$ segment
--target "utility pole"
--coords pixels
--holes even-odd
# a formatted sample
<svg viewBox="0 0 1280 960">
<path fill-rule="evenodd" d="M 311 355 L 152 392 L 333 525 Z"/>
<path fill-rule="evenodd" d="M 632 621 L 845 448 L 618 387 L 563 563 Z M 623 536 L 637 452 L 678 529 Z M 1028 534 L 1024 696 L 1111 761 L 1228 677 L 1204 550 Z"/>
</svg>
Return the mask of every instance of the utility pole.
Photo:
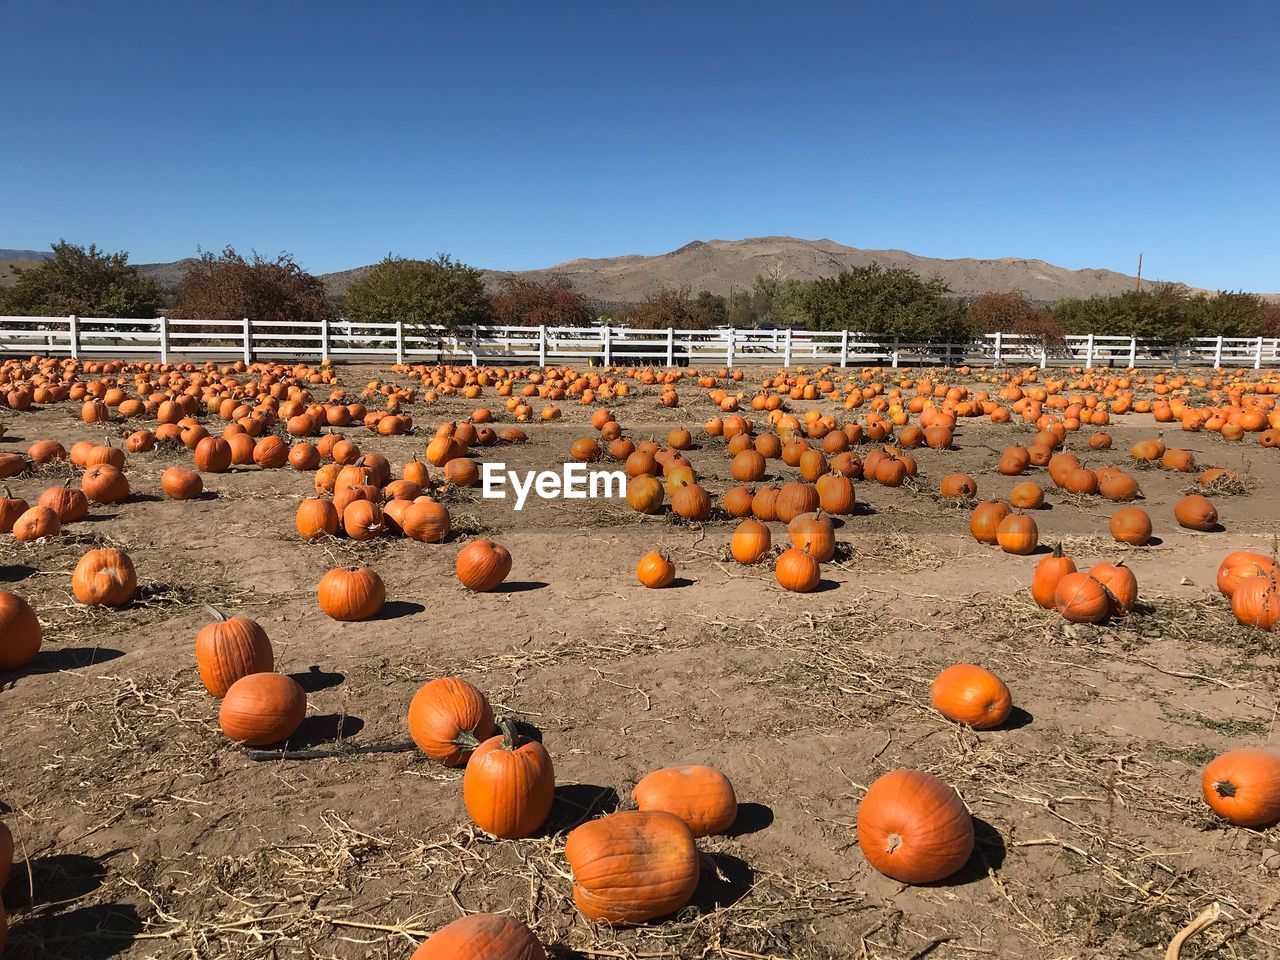
<svg viewBox="0 0 1280 960">
<path fill-rule="evenodd" d="M 1136 292 L 1141 292 L 1142 272 L 1142 262 L 1143 256 L 1141 252 L 1139 253 L 1136 284 Z"/>
</svg>

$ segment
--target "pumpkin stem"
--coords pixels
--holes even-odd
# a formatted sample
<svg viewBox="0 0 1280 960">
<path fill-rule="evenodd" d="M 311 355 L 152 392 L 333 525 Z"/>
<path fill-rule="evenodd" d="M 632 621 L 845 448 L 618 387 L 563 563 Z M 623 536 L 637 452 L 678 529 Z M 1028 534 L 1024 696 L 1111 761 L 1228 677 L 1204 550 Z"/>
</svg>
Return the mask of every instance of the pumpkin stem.
<svg viewBox="0 0 1280 960">
<path fill-rule="evenodd" d="M 522 741 L 514 720 L 508 717 L 498 719 L 497 723 L 502 732 L 503 738 L 503 749 L 510 751 L 516 750 L 520 745 Z"/>
<path fill-rule="evenodd" d="M 465 750 L 473 750 L 480 745 L 480 741 L 472 730 L 460 730 L 458 733 L 450 742 L 454 745 Z"/>
<path fill-rule="evenodd" d="M 902 844 L 902 837 L 896 833 L 890 833 L 886 839 L 886 845 L 885 849 L 887 853 L 891 854 L 896 852 Z"/>
<path fill-rule="evenodd" d="M 1053 549 L 1052 556 L 1056 558 L 1063 558 L 1064 554 L 1061 543 L 1057 543 Z"/>
<path fill-rule="evenodd" d="M 1221 797 L 1230 798 L 1235 796 L 1237 791 L 1236 785 L 1229 781 L 1222 780 L 1213 782 L 1213 790 Z"/>
<path fill-rule="evenodd" d="M 203 604 L 204 609 L 210 613 L 218 622 L 227 622 L 229 618 L 221 611 L 208 603 Z"/>
</svg>

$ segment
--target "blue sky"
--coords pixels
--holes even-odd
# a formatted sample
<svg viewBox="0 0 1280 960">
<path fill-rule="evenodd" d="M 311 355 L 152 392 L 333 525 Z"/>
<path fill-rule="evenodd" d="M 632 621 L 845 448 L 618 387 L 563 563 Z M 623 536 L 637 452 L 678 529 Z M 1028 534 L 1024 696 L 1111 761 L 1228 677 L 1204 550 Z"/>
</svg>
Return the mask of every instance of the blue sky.
<svg viewBox="0 0 1280 960">
<path fill-rule="evenodd" d="M 316 273 L 364 264 L 387 254 L 427 257 L 443 250 L 479 266 L 527 269 L 575 257 L 664 252 L 695 239 L 787 234 L 944 257 L 1033 256 L 1063 265 L 1133 270 L 1142 250 L 1145 275 L 1216 288 L 1280 291 L 1280 4 L 1270 3 L 525 3 L 69 3 L 45 0 L 5 6 L 6 93 L 0 150 L 0 247 L 42 247 L 59 238 L 130 251 L 134 261 L 168 260 L 229 244 L 270 254 L 286 249 Z"/>
</svg>

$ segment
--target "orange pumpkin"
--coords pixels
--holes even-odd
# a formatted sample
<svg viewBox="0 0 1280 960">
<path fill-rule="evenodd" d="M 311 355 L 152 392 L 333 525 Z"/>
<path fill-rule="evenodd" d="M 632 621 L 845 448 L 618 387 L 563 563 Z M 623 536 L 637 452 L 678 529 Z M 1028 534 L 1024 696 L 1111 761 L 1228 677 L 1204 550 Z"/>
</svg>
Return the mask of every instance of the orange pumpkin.
<svg viewBox="0 0 1280 960">
<path fill-rule="evenodd" d="M 275 668 L 272 646 L 264 629 L 254 620 L 239 615 L 228 618 L 218 610 L 209 607 L 217 619 L 203 627 L 197 634 L 195 645 L 196 659 L 199 675 L 207 690 L 216 698 L 222 698 L 236 681 L 249 674 L 270 672 Z"/>
<path fill-rule="evenodd" d="M 262 746 L 284 741 L 296 731 L 306 714 L 306 693 L 296 681 L 279 673 L 259 672 L 249 674 L 237 680 L 227 689 L 219 710 L 219 723 L 224 734 L 231 740 L 253 746 Z"/>
<path fill-rule="evenodd" d="M 1106 618 L 1111 608 L 1111 602 L 1105 589 L 1101 584 L 1086 573 L 1074 572 L 1063 576 L 1055 589 L 1055 605 L 1059 613 L 1070 622 L 1079 623 L 1099 623 Z"/>
<path fill-rule="evenodd" d="M 1136 578 L 1132 571 L 1122 563 L 1116 564 L 1104 562 L 1096 565 L 1088 570 L 1088 575 L 1102 585 L 1108 596 L 1111 615 L 1124 615 L 1130 612 L 1137 600 L 1138 586 Z"/>
<path fill-rule="evenodd" d="M 1218 514 L 1211 501 L 1199 494 L 1192 494 L 1179 501 L 1175 506 L 1174 511 L 1175 517 L 1181 526 L 1185 528 L 1203 532 L 1209 532 L 1215 530 L 1218 524 Z"/>
<path fill-rule="evenodd" d="M 314 541 L 326 536 L 336 535 L 339 525 L 339 516 L 332 502 L 324 499 L 316 498 L 303 499 L 296 513 L 295 524 L 298 533 L 305 541 Z"/>
<path fill-rule="evenodd" d="M 731 554 L 738 563 L 753 564 L 763 559 L 771 549 L 771 531 L 766 525 L 752 518 L 747 518 L 742 521 L 735 530 L 731 538 L 730 547 Z"/>
<path fill-rule="evenodd" d="M 1036 604 L 1045 609 L 1052 609 L 1056 607 L 1055 593 L 1059 582 L 1067 575 L 1076 572 L 1076 566 L 1073 560 L 1063 554 L 1061 544 L 1055 546 L 1051 555 L 1043 558 L 1037 565 L 1032 580 L 1031 592 Z"/>
<path fill-rule="evenodd" d="M 711 767 L 696 765 L 684 765 L 659 770 L 649 774 L 639 781 L 633 789 L 632 794 L 640 811 L 663 811 L 677 815 L 688 827 L 695 838 L 726 832 L 736 820 L 738 807 L 734 790 L 728 778 L 721 772 Z"/>
<path fill-rule="evenodd" d="M 1244 748 L 1231 751 L 1218 757 L 1205 766 L 1202 772 L 1202 792 L 1207 803 L 1220 816 L 1235 825 L 1253 827 L 1267 826 L 1280 820 L 1280 752 L 1268 749 Z"/>
<path fill-rule="evenodd" d="M 442 542 L 449 532 L 451 519 L 447 508 L 436 501 L 424 497 L 415 500 L 405 513 L 402 526 L 405 535 L 414 540 L 430 543 Z"/>
<path fill-rule="evenodd" d="M 192 500 L 200 496 L 203 491 L 203 482 L 199 473 L 179 466 L 172 466 L 164 471 L 161 476 L 161 485 L 166 494 L 173 500 Z"/>
<path fill-rule="evenodd" d="M 1265 575 L 1247 578 L 1237 583 L 1231 598 L 1232 611 L 1238 622 L 1243 625 L 1271 631 L 1280 621 L 1280 575 L 1274 569 Z"/>
<path fill-rule="evenodd" d="M 335 621 L 356 621 L 370 619 L 380 611 L 385 601 L 385 586 L 376 572 L 366 567 L 332 568 L 321 578 L 317 590 L 318 601 L 322 610 Z"/>
<path fill-rule="evenodd" d="M 1110 518 L 1109 528 L 1113 538 L 1120 542 L 1138 546 L 1146 545 L 1150 540 L 1152 533 L 1152 525 L 1149 515 L 1140 508 L 1133 507 L 1120 509 Z"/>
<path fill-rule="evenodd" d="M 881 873 L 903 883 L 918 884 L 937 882 L 954 874 L 966 863 L 974 848 L 974 831 L 972 817 L 954 789 L 934 775 L 917 770 L 899 769 L 884 774 L 871 785 L 859 806 L 857 818 L 857 835 L 860 848 L 870 864 Z"/>
<path fill-rule="evenodd" d="M 1006 503 L 989 501 L 978 504 L 971 513 L 970 520 L 970 530 L 975 539 L 982 543 L 993 545 L 998 543 L 998 529 L 1000 525 L 1011 513 L 1010 507 Z"/>
<path fill-rule="evenodd" d="M 11 592 L 0 591 L 0 671 L 17 669 L 26 666 L 36 657 L 42 644 L 43 635 L 37 614 L 23 598 Z"/>
<path fill-rule="evenodd" d="M 1003 519 L 998 525 L 996 533 L 998 543 L 1004 552 L 1017 555 L 1028 555 L 1034 552 L 1038 545 L 1038 527 L 1033 518 L 1022 514 L 1011 514 Z"/>
<path fill-rule="evenodd" d="M 944 717 L 979 730 L 993 729 L 1006 721 L 1012 710 L 1011 696 L 1007 686 L 998 676 L 982 667 L 966 663 L 958 663 L 942 671 L 934 680 L 931 689 L 931 698 L 934 706 Z"/>
<path fill-rule="evenodd" d="M 546 960 L 546 951 L 527 926 L 511 917 L 497 914 L 479 913 L 456 920 L 432 934 L 413 954 L 411 960 Z"/>
<path fill-rule="evenodd" d="M 643 555 L 637 565 L 636 574 L 638 581 L 647 588 L 653 589 L 662 588 L 670 585 L 674 580 L 676 572 L 675 566 L 669 558 L 657 551 L 652 551 Z"/>
<path fill-rule="evenodd" d="M 802 549 L 793 547 L 780 554 L 775 563 L 774 571 L 776 581 L 787 591 L 806 593 L 815 590 L 821 582 L 820 567 L 818 562 Z"/>
<path fill-rule="evenodd" d="M 428 682 L 417 691 L 410 704 L 407 721 L 410 734 L 418 748 L 430 758 L 444 765 L 458 767 L 465 765 L 473 752 L 481 743 L 495 734 L 494 714 L 484 695 L 470 683 L 457 677 L 443 677 Z"/>
<path fill-rule="evenodd" d="M 57 513 L 47 506 L 39 505 L 29 508 L 14 521 L 12 531 L 13 538 L 20 542 L 31 542 L 36 540 L 58 536 L 61 531 L 61 522 Z"/>
<path fill-rule="evenodd" d="M 502 733 L 482 742 L 474 751 L 466 766 L 463 782 L 464 804 L 473 822 L 485 832 L 503 839 L 517 839 L 531 836 L 540 829 L 550 812 L 553 802 L 555 784 L 552 760 L 540 742 L 522 738 L 511 720 L 503 719 L 499 723 Z"/>
<path fill-rule="evenodd" d="M 1251 577 L 1263 576 L 1270 573 L 1274 568 L 1274 561 L 1265 554 L 1249 551 L 1234 551 L 1224 559 L 1217 572 L 1216 584 L 1221 593 L 1227 597 L 1231 597 L 1239 583 Z"/>
<path fill-rule="evenodd" d="M 124 552 L 109 548 L 93 549 L 84 554 L 73 571 L 72 580 L 73 593 L 80 603 L 90 606 L 122 607 L 133 599 L 137 586 L 137 575 L 132 561 Z"/>
<path fill-rule="evenodd" d="M 478 539 L 466 545 L 458 554 L 455 564 L 455 572 L 460 582 L 470 590 L 478 592 L 492 591 L 505 580 L 511 569 L 512 557 L 505 547 L 489 539 Z"/>
</svg>

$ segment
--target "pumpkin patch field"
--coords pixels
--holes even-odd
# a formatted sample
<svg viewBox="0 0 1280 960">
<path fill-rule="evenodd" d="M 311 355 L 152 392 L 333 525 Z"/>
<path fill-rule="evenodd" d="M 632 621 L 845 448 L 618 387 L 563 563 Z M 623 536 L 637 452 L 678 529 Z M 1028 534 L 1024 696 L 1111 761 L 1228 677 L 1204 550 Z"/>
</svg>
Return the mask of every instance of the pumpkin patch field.
<svg viewBox="0 0 1280 960">
<path fill-rule="evenodd" d="M 87 361 L 33 358 L 0 362 L 0 958 L 329 958 L 529 960 L 540 958 L 1276 958 L 1280 947 L 1280 374 L 1263 370 L 707 369 Z M 628 479 L 578 498 L 556 495 L 567 464 Z M 503 464 L 506 499 L 484 496 L 486 464 Z"/>
</svg>

